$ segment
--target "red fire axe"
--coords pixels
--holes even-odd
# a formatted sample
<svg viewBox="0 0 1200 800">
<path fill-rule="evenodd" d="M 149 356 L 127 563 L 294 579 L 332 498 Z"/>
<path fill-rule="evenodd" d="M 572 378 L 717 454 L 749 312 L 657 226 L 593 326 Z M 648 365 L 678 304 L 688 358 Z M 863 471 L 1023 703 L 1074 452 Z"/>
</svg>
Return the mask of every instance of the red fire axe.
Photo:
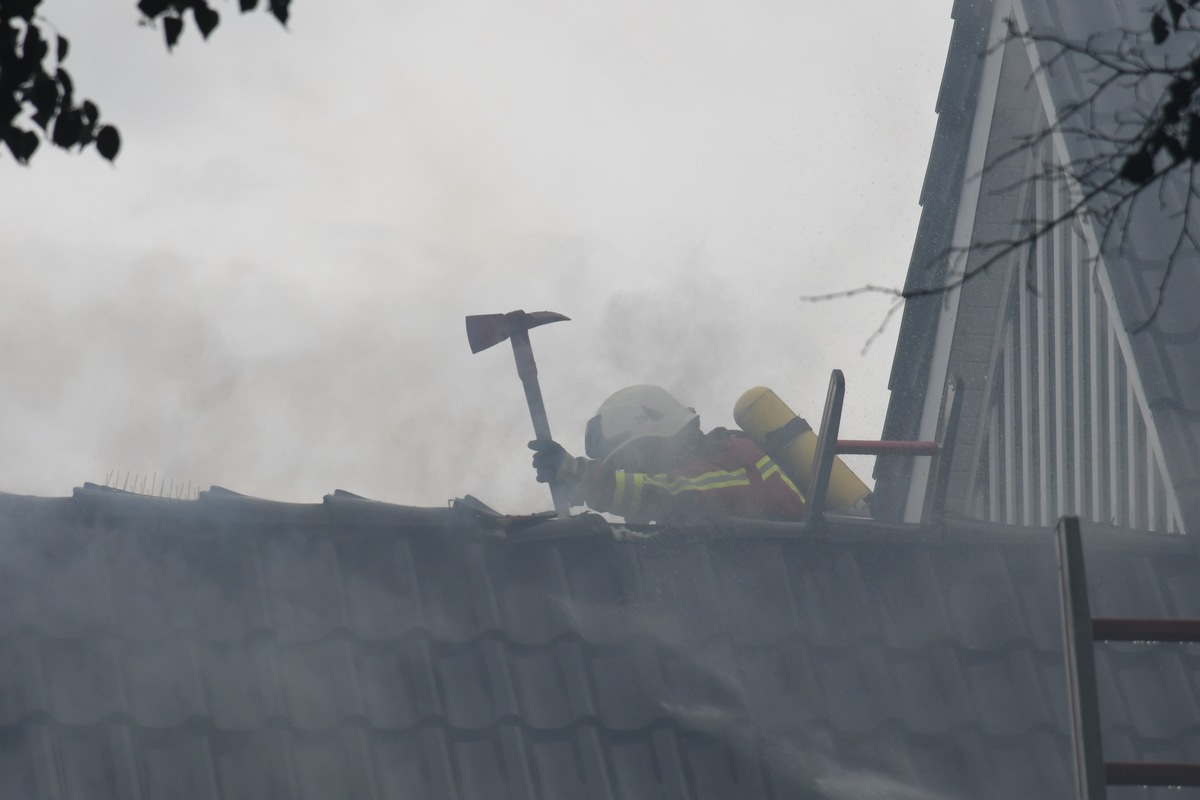
<svg viewBox="0 0 1200 800">
<path fill-rule="evenodd" d="M 473 353 L 477 353 L 507 339 L 511 340 L 518 373 L 524 388 L 536 439 L 546 441 L 552 440 L 546 412 L 537 377 L 537 371 L 528 334 L 529 329 L 540 325 L 570 319 L 560 314 L 546 311 L 525 313 L 522 309 L 504 314 L 475 315 L 466 317 L 466 328 L 469 344 Z M 550 487 L 555 509 L 560 517 L 569 516 L 569 505 L 559 486 L 551 482 Z"/>
</svg>

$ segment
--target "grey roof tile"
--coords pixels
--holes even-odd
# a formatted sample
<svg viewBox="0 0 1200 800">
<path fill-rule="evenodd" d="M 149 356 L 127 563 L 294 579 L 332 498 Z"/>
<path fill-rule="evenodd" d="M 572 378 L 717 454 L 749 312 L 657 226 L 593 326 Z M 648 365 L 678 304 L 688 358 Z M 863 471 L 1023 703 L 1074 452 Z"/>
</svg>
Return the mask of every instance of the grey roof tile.
<svg viewBox="0 0 1200 800">
<path fill-rule="evenodd" d="M 905 649 L 920 649 L 934 643 L 950 641 L 955 634 L 953 621 L 944 597 L 939 593 L 935 573 L 928 553 L 904 548 L 886 548 L 886 568 L 876 572 L 872 580 L 874 608 L 881 626 L 883 640 L 891 647 Z"/>
<path fill-rule="evenodd" d="M 703 640 L 722 631 L 722 599 L 718 594 L 708 549 L 700 541 L 682 539 L 639 546 L 637 550 L 641 607 L 638 613 L 626 618 L 626 624 L 632 623 L 637 627 L 627 632 L 675 641 Z"/>
<path fill-rule="evenodd" d="M 729 741 L 707 736 L 681 733 L 679 739 L 692 796 L 699 800 L 744 800 L 766 796 L 762 770 L 746 753 L 748 743 L 744 741 Z"/>
<path fill-rule="evenodd" d="M 0 731 L 0 796 L 16 798 L 37 798 L 48 796 L 40 782 L 36 767 L 37 753 L 36 729 L 31 726 L 1 726 Z"/>
<path fill-rule="evenodd" d="M 332 541 L 322 530 L 295 529 L 259 542 L 258 551 L 264 584 L 269 594 L 272 627 L 283 639 L 305 641 L 320 638 L 331 631 L 346 628 L 346 617 L 343 607 L 343 592 Z"/>
<path fill-rule="evenodd" d="M 513 647 L 509 653 L 509 663 L 519 711 L 515 712 L 535 728 L 550 729 L 565 728 L 578 718 L 573 711 L 566 675 L 561 663 L 562 651 L 556 647 Z"/>
<path fill-rule="evenodd" d="M 605 727 L 620 731 L 639 729 L 656 721 L 663 714 L 660 704 L 662 682 L 657 659 L 652 645 L 642 639 L 627 646 L 592 648 L 588 654 L 587 663 L 590 676 L 590 694 L 595 715 Z"/>
<path fill-rule="evenodd" d="M 456 727 L 470 729 L 480 729 L 491 725 L 497 717 L 490 684 L 486 660 L 480 648 L 466 645 L 451 648 L 440 648 L 434 661 L 440 698 L 450 724 Z"/>
<path fill-rule="evenodd" d="M 365 713 L 355 671 L 351 641 L 339 636 L 303 643 L 290 643 L 273 649 L 284 701 L 284 718 L 300 730 L 326 730 L 352 720 L 361 720 Z"/>
<path fill-rule="evenodd" d="M 249 731 L 212 731 L 209 738 L 213 768 L 222 791 L 222 800 L 226 797 L 248 800 L 272 797 L 298 797 L 298 788 L 293 769 L 293 758 L 291 750 L 291 732 L 280 728 Z"/>
<path fill-rule="evenodd" d="M 613 644 L 627 640 L 632 633 L 626 625 L 633 608 L 641 606 L 641 582 L 636 547 L 629 544 L 618 546 L 595 539 L 584 539 L 560 543 L 556 548 L 566 576 L 566 596 L 563 601 L 565 618 L 570 622 L 571 630 L 592 644 Z"/>
<path fill-rule="evenodd" d="M 418 577 L 421 591 L 421 606 L 424 613 L 422 624 L 432 637 L 439 640 L 464 642 L 474 639 L 487 632 L 498 631 L 500 622 L 498 613 L 486 582 L 481 585 L 478 579 L 486 575 L 483 548 L 481 544 L 467 544 L 460 548 L 438 547 L 428 542 L 410 542 L 413 552 L 420 565 Z"/>
<path fill-rule="evenodd" d="M 988 795 L 997 798 L 1020 798 L 1038 796 L 1068 798 L 1075 789 L 1071 774 L 1062 769 L 1062 765 L 1069 756 L 1068 744 L 1065 736 L 1057 731 L 1041 729 L 1028 732 L 1018 737 L 1007 737 L 991 740 L 986 747 L 986 753 L 995 782 Z"/>
<path fill-rule="evenodd" d="M 426 798 L 440 800 L 453 797 L 451 777 L 444 750 L 434 740 L 435 731 L 427 729 L 400 733 L 388 732 L 377 733 L 371 737 L 370 748 L 372 767 L 370 773 L 378 798 Z"/>
<path fill-rule="evenodd" d="M 456 764 L 460 790 L 464 798 L 510 798 L 514 800 L 534 797 L 534 782 L 525 734 L 519 726 L 504 725 L 475 735 L 460 736 L 452 748 Z"/>
<path fill-rule="evenodd" d="M 818 720 L 828 720 L 828 705 L 831 700 L 820 683 L 817 667 L 825 652 L 797 641 L 768 646 L 738 648 L 736 654 L 739 685 L 745 687 L 746 717 L 755 725 L 766 730 L 784 731 L 806 726 Z"/>
<path fill-rule="evenodd" d="M 573 631 L 570 615 L 568 587 L 564 567 L 557 548 L 494 548 L 488 552 L 488 570 L 490 575 L 494 575 L 496 600 L 502 622 L 501 627 L 512 638 L 519 642 L 533 644 L 547 642 Z M 546 595 L 555 598 L 554 602 L 546 603 Z"/>
<path fill-rule="evenodd" d="M 8 636 L 0 637 L 0 726 L 10 725 L 19 721 L 32 710 L 43 708 L 41 682 L 37 677 L 40 671 L 36 659 L 36 654 L 27 641 L 28 635 L 15 634 Z"/>
<path fill-rule="evenodd" d="M 113 640 L 109 642 L 118 653 L 119 681 L 127 700 L 116 712 L 128 715 L 140 725 L 163 728 L 175 726 L 194 716 L 209 715 L 210 710 L 204 696 L 202 677 L 197 662 L 194 643 L 183 638 L 149 642 Z M 98 715 L 78 721 L 93 722 L 99 719 Z M 52 651 L 44 649 L 46 656 Z"/>
<path fill-rule="evenodd" d="M 934 555 L 934 568 L 937 575 L 937 585 L 945 587 L 945 603 L 954 626 L 956 640 L 968 649 L 991 650 L 1025 639 L 1024 612 L 1004 555 L 999 549 L 982 545 L 977 547 L 959 546 Z"/>
<path fill-rule="evenodd" d="M 1200 617 L 1200 574 L 1194 571 L 1176 568 L 1164 570 L 1161 582 L 1163 591 L 1166 596 L 1170 612 L 1169 616 L 1187 618 L 1195 618 Z"/>
<path fill-rule="evenodd" d="M 968 709 L 976 702 L 982 702 L 984 698 L 971 695 L 975 686 L 968 681 L 956 650 L 945 644 L 931 646 L 923 657 L 914 657 L 910 651 L 898 657 L 889 654 L 884 658 L 895 658 L 892 670 L 896 691 L 895 718 L 903 722 L 908 729 L 920 734 L 945 733 L 970 721 Z"/>
<path fill-rule="evenodd" d="M 720 568 L 715 571 L 715 590 L 721 613 L 723 630 L 732 631 L 741 643 L 754 644 L 778 641 L 789 638 L 801 631 L 801 620 L 787 567 L 779 547 L 747 547 L 736 542 L 721 544 Z"/>
<path fill-rule="evenodd" d="M 658 698 L 663 714 L 689 730 L 716 731 L 744 724 L 748 717 L 748 698 L 750 694 L 740 676 L 736 655 L 738 647 L 731 639 L 715 639 L 687 649 L 663 648 L 658 654 L 663 682 Z"/>
<path fill-rule="evenodd" d="M 795 591 L 800 612 L 803 616 L 803 628 L 816 644 L 828 647 L 841 647 L 880 636 L 879 622 L 874 615 L 869 592 L 856 559 L 858 554 L 851 550 L 838 548 L 836 552 L 825 554 L 816 552 L 817 558 L 803 556 L 792 549 L 788 556 L 790 570 L 798 584 Z"/>
<path fill-rule="evenodd" d="M 588 653 L 579 641 L 565 641 L 554 645 L 563 680 L 566 687 L 566 694 L 572 717 L 576 719 L 589 718 L 594 720 L 597 716 L 596 693 L 591 679 Z"/>
<path fill-rule="evenodd" d="M 553 735 L 545 737 L 531 737 L 529 748 L 535 785 L 540 789 L 530 797 L 549 798 L 557 797 L 586 799 L 600 796 L 591 791 L 586 770 L 574 740 Z"/>
<path fill-rule="evenodd" d="M 227 730 L 245 730 L 261 726 L 272 720 L 285 719 L 286 709 L 282 688 L 278 679 L 278 666 L 274 657 L 275 641 L 263 636 L 255 636 L 249 639 L 233 643 L 218 642 L 197 646 L 195 652 L 196 663 L 200 673 L 207 712 L 215 726 Z"/>
<path fill-rule="evenodd" d="M 121 763 L 135 754 L 127 731 L 117 725 L 72 727 L 42 723 L 32 724 L 23 732 L 30 736 L 31 743 L 37 742 L 52 753 L 50 773 L 56 777 L 54 788 L 60 794 L 13 794 L 18 797 L 30 797 L 59 796 L 73 800 L 92 797 L 119 800 L 130 795 L 121 792 L 132 787 L 128 764 Z M 5 744 L 0 744 L 0 750 L 6 749 Z"/>
<path fill-rule="evenodd" d="M 618 797 L 661 798 L 665 800 L 681 800 L 686 796 L 681 774 L 677 768 L 677 755 L 674 751 L 674 741 L 667 731 L 653 731 L 650 736 L 638 734 L 627 737 L 610 737 L 607 748 L 607 755 L 612 767 L 614 778 L 614 788 Z"/>
<path fill-rule="evenodd" d="M 814 669 L 826 698 L 826 711 L 835 728 L 850 733 L 859 733 L 876 729 L 886 720 L 900 718 L 901 714 L 896 705 L 901 699 L 885 652 L 874 645 L 859 648 L 829 651 L 823 654 Z"/>
<path fill-rule="evenodd" d="M 1054 569 L 1043 565 L 1047 538 L 1024 531 L 937 533 L 853 525 L 822 532 L 739 526 L 735 534 L 678 532 L 630 541 L 549 536 L 521 543 L 364 523 L 363 528 L 329 526 L 324 507 L 282 511 L 291 522 L 279 524 L 274 507 L 246 506 L 252 518 L 238 531 L 234 511 L 221 511 L 219 524 L 169 525 L 154 542 L 146 515 L 106 516 L 105 544 L 66 561 L 69 572 L 119 576 L 188 553 L 174 586 L 146 578 L 92 582 L 110 602 L 93 607 L 18 606 L 9 616 L 44 608 L 54 627 L 24 617 L 0 637 L 0 729 L 16 732 L 0 750 L 0 766 L 33 760 L 32 779 L 9 771 L 0 780 L 35 782 L 34 797 L 127 797 L 184 786 L 220 797 L 471 797 L 478 796 L 619 798 L 732 796 L 758 800 L 871 776 L 878 788 L 1002 798 L 1032 783 L 995 774 L 1006 763 L 1028 760 L 1045 786 L 1062 783 L 1065 708 Z M 1198 732 L 1189 703 L 1169 701 L 1180 690 L 1194 694 L 1200 670 L 1190 649 L 1156 653 L 1122 644 L 1099 656 L 1106 736 L 1126 736 L 1137 753 L 1183 742 Z M 1113 611 L 1193 607 L 1196 557 L 1159 539 L 1112 533 L 1087 540 L 1095 594 Z M 150 638 L 110 615 L 173 590 L 178 620 L 149 612 L 138 618 L 162 637 Z M 52 583 L 56 562 L 13 547 L 25 584 Z M 26 534 L 53 549 L 76 533 L 47 519 Z M 234 623 L 203 622 L 209 601 L 229 609 Z M 298 574 L 332 607 L 319 610 L 301 594 Z M 389 620 L 365 607 L 373 597 L 401 619 Z M 396 567 L 393 585 L 380 561 Z"/>
<path fill-rule="evenodd" d="M 336 537 L 334 544 L 349 629 L 363 639 L 387 641 L 409 633 L 421 626 L 424 615 L 418 576 L 408 539 L 391 530 L 381 531 L 365 531 L 360 535 Z"/>
<path fill-rule="evenodd" d="M 56 720 L 70 724 L 90 724 L 109 716 L 125 712 L 127 704 L 119 670 L 117 642 L 110 638 L 59 639 L 42 637 L 37 642 L 36 654 L 39 670 L 32 678 L 40 681 L 40 698 L 45 704 L 45 708 Z"/>
<path fill-rule="evenodd" d="M 1093 616 L 1117 616 L 1168 617 L 1172 615 L 1169 602 L 1158 579 L 1158 571 L 1162 564 L 1152 557 L 1131 555 L 1122 561 L 1115 559 L 1093 559 L 1087 563 L 1089 582 L 1093 589 L 1088 600 Z"/>
<path fill-rule="evenodd" d="M 999 736 L 1014 736 L 1054 726 L 1060 723 L 1058 711 L 1041 690 L 1044 674 L 1042 663 L 1028 647 L 1012 646 L 989 656 L 971 658 L 966 666 L 965 673 L 970 692 L 979 708 L 985 732 Z"/>
<path fill-rule="evenodd" d="M 356 800 L 370 796 L 370 772 L 369 737 L 361 728 L 350 726 L 335 731 L 310 734 L 294 733 L 290 755 L 290 763 L 298 790 L 296 796 L 302 800 Z"/>
<path fill-rule="evenodd" d="M 1191 687 L 1200 668 L 1200 656 L 1183 654 L 1181 646 L 1158 644 L 1135 644 L 1120 652 L 1115 645 L 1098 645 L 1096 658 L 1098 672 L 1102 667 L 1111 683 L 1101 701 L 1101 713 L 1107 715 L 1106 722 L 1116 725 L 1129 724 L 1138 736 L 1148 739 L 1170 739 L 1190 729 L 1200 728 L 1200 710 L 1192 692 L 1180 691 L 1180 687 Z"/>
<path fill-rule="evenodd" d="M 136 749 L 143 792 L 148 797 L 185 797 L 200 800 L 220 800 L 219 784 L 212 763 L 207 739 L 200 730 L 185 727 L 164 731 L 140 731 Z"/>
<path fill-rule="evenodd" d="M 425 639 L 402 639 L 394 642 L 384 643 L 365 642 L 354 648 L 354 669 L 360 688 L 367 718 L 374 727 L 387 730 L 400 730 L 413 727 L 432 717 L 446 717 L 438 691 L 431 644 Z"/>
</svg>

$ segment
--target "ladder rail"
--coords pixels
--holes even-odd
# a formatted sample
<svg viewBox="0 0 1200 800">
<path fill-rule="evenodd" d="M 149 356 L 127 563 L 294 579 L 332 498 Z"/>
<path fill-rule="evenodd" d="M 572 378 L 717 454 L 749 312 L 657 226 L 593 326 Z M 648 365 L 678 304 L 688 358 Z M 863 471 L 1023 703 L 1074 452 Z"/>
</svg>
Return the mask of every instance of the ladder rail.
<svg viewBox="0 0 1200 800">
<path fill-rule="evenodd" d="M 1060 520 L 1056 530 L 1056 547 L 1060 580 L 1060 602 L 1063 620 L 1064 657 L 1067 679 L 1067 694 L 1071 732 L 1072 757 L 1075 776 L 1077 800 L 1106 800 L 1105 771 L 1102 752 L 1091 620 L 1083 562 L 1079 517 L 1065 516 Z"/>
<path fill-rule="evenodd" d="M 1059 522 L 1055 532 L 1060 578 L 1060 594 L 1063 618 L 1064 658 L 1067 676 L 1072 748 L 1078 800 L 1105 800 L 1107 785 L 1200 787 L 1200 763 L 1103 761 L 1094 657 L 1094 641 L 1151 642 L 1200 642 L 1200 620 L 1123 617 L 1090 617 L 1079 518 L 1065 515 Z"/>
<path fill-rule="evenodd" d="M 844 375 L 841 370 L 836 369 L 832 371 L 813 459 L 813 464 L 807 496 L 808 502 L 806 517 L 810 523 L 820 524 L 823 520 L 827 492 L 834 460 L 836 455 L 835 451 L 839 433 L 845 389 Z"/>
</svg>

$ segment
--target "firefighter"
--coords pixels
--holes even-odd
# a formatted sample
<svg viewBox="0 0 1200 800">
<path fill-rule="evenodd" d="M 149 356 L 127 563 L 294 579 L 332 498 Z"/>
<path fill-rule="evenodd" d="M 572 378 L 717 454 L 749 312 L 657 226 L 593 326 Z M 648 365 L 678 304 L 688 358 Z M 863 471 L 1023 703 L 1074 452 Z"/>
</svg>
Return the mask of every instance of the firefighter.
<svg viewBox="0 0 1200 800">
<path fill-rule="evenodd" d="M 557 442 L 539 439 L 529 443 L 538 480 L 561 487 L 571 503 L 618 515 L 632 522 L 658 521 L 672 523 L 731 517 L 795 520 L 804 517 L 805 502 L 801 492 L 771 458 L 743 432 L 717 428 L 703 434 L 698 414 L 658 386 L 636 385 L 620 390 L 604 401 L 585 429 L 585 457 L 573 457 Z"/>
</svg>

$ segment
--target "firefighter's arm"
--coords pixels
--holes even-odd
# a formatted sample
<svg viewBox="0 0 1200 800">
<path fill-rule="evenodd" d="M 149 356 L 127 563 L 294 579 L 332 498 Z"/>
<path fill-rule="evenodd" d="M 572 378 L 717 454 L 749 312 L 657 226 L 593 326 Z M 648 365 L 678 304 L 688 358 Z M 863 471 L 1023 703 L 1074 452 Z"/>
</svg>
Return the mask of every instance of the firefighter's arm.
<svg viewBox="0 0 1200 800">
<path fill-rule="evenodd" d="M 673 472 L 654 474 L 622 470 L 606 470 L 594 463 L 581 487 L 583 498 L 590 508 L 636 519 L 659 519 L 665 517 L 695 517 L 711 514 L 726 516 L 739 513 L 746 504 L 751 482 L 745 470 L 709 470 L 697 473 Z"/>
</svg>

